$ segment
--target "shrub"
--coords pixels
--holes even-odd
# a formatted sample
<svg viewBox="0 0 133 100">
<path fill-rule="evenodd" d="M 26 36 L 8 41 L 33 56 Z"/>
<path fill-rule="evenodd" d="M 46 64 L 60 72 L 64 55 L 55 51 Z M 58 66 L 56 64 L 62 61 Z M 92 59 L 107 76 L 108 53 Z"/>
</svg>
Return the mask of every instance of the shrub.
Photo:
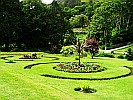
<svg viewBox="0 0 133 100">
<path fill-rule="evenodd" d="M 87 52 L 83 52 L 83 56 L 82 54 L 83 57 L 87 57 Z"/>
<path fill-rule="evenodd" d="M 115 54 L 114 51 L 111 51 L 111 54 Z"/>
<path fill-rule="evenodd" d="M 79 87 L 73 89 L 76 91 L 80 91 L 82 89 Z"/>
<path fill-rule="evenodd" d="M 75 50 L 74 46 L 63 46 L 60 52 L 61 53 L 65 56 L 68 56 L 74 54 Z"/>
<path fill-rule="evenodd" d="M 8 63 L 13 63 L 13 60 L 8 60 Z"/>
<path fill-rule="evenodd" d="M 88 86 L 84 86 L 80 89 L 83 91 L 87 91 L 90 90 L 90 87 Z"/>
<path fill-rule="evenodd" d="M 126 56 L 126 59 L 132 61 L 133 59 L 133 52 L 131 48 L 128 48 Z"/>
<path fill-rule="evenodd" d="M 79 58 L 77 57 L 75 57 L 75 60 L 79 60 Z"/>
<path fill-rule="evenodd" d="M 123 59 L 125 58 L 123 54 L 120 55 L 116 58 Z"/>
<path fill-rule="evenodd" d="M 86 93 L 92 93 L 96 92 L 96 90 L 89 87 L 89 85 L 84 85 L 84 86 L 80 88 L 81 87 L 74 88 L 75 91 L 78 91 Z"/>
<path fill-rule="evenodd" d="M 107 53 L 100 53 L 96 56 L 99 57 L 106 57 L 115 58 L 113 54 Z"/>
<path fill-rule="evenodd" d="M 92 93 L 96 92 L 96 90 L 89 87 L 89 85 L 86 85 L 82 87 L 80 91 L 86 93 Z"/>
<path fill-rule="evenodd" d="M 103 46 L 100 46 L 100 49 L 105 50 L 105 45 L 101 45 Z"/>
</svg>

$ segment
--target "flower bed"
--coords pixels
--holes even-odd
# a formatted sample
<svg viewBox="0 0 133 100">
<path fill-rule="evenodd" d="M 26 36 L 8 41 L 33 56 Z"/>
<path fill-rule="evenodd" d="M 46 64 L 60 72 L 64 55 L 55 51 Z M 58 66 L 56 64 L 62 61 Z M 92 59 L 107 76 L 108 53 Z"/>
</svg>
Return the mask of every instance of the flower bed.
<svg viewBox="0 0 133 100">
<path fill-rule="evenodd" d="M 102 65 L 91 63 L 84 63 L 79 66 L 78 63 L 74 62 L 72 63 L 61 63 L 54 67 L 52 68 L 58 71 L 61 71 L 73 73 L 84 73 L 99 72 L 103 71 L 107 68 L 100 66 Z"/>
</svg>

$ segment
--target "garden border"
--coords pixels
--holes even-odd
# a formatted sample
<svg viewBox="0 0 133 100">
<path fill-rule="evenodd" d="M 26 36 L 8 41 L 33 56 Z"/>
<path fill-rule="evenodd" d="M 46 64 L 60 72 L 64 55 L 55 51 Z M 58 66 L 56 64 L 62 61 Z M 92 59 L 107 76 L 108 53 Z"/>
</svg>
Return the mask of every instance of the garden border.
<svg viewBox="0 0 133 100">
<path fill-rule="evenodd" d="M 133 68 L 126 66 L 121 66 L 127 68 L 131 71 L 129 73 L 122 75 L 114 77 L 108 78 L 75 78 L 60 76 L 47 74 L 40 75 L 43 76 L 52 78 L 65 79 L 78 80 L 110 80 L 122 78 L 133 75 Z M 66 63 L 64 62 L 48 62 L 44 63 L 38 63 L 29 65 L 24 67 L 24 69 L 30 69 L 34 66 L 41 64 L 45 64 L 56 63 Z"/>
</svg>

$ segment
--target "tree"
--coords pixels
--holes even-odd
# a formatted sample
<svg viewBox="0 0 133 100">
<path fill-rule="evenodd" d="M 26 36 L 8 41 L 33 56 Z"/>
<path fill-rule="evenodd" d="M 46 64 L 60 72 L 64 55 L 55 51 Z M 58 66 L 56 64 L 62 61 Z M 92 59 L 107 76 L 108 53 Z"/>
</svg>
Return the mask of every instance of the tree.
<svg viewBox="0 0 133 100">
<path fill-rule="evenodd" d="M 94 37 L 100 41 L 100 42 L 106 46 L 111 46 L 112 44 L 124 42 L 124 41 L 130 38 L 126 36 L 130 36 L 131 38 L 131 34 L 129 34 L 129 31 L 132 25 L 131 26 L 132 22 L 131 17 L 132 16 L 131 11 L 128 7 L 126 2 L 122 2 L 118 0 L 108 0 L 110 1 L 105 1 L 101 3 L 99 7 L 95 9 L 94 14 L 91 18 L 91 21 L 89 26 L 88 29 L 89 36 L 87 37 Z M 119 42 L 116 42 L 117 41 Z"/>
<path fill-rule="evenodd" d="M 79 65 L 78 63 L 79 67 L 81 63 L 80 57 L 81 59 L 81 53 L 83 50 L 87 52 L 89 51 L 91 55 L 92 59 L 93 59 L 94 56 L 97 52 L 98 54 L 99 48 L 98 41 L 96 39 L 92 38 L 91 39 L 87 39 L 83 42 L 81 43 L 79 39 L 78 38 L 77 43 L 75 46 L 76 50 L 78 53 L 79 60 L 78 58 L 79 62 L 78 61 Z"/>
<path fill-rule="evenodd" d="M 78 61 L 79 65 L 78 63 L 79 67 L 81 63 L 80 59 L 81 57 L 81 52 L 83 51 L 84 47 L 84 41 L 82 44 L 78 38 L 77 43 L 75 46 L 76 49 L 78 53 L 79 59 L 78 58 L 79 62 Z"/>
<path fill-rule="evenodd" d="M 72 7 L 77 6 L 75 5 L 80 5 L 81 1 L 82 0 L 57 0 L 57 2 L 65 2 L 67 6 Z"/>
<path fill-rule="evenodd" d="M 51 9 L 51 16 L 48 17 L 51 17 L 50 20 L 51 23 L 49 23 L 50 27 L 49 26 L 50 30 L 49 28 L 50 33 L 49 31 L 50 36 L 49 34 L 50 38 L 49 36 L 50 40 L 50 44 L 52 45 L 56 45 L 57 47 L 57 51 L 60 51 L 61 47 L 65 44 L 65 41 L 64 41 L 68 35 L 73 37 L 73 34 L 75 33 L 73 33 L 70 25 L 68 20 L 66 19 L 65 18 L 64 13 L 60 6 L 59 5 L 56 1 L 53 1 L 52 5 L 50 9 Z"/>
<path fill-rule="evenodd" d="M 86 39 L 85 44 L 84 50 L 87 52 L 89 51 L 91 55 L 91 56 L 93 60 L 93 56 L 94 57 L 97 52 L 98 54 L 99 48 L 98 41 L 96 39 L 92 38 L 90 39 Z"/>
<path fill-rule="evenodd" d="M 46 42 L 47 36 L 48 36 L 44 30 L 47 28 L 45 28 L 46 26 L 46 19 L 45 19 L 49 10 L 48 10 L 46 5 L 44 4 L 42 4 L 41 0 L 24 0 L 22 3 L 22 10 L 24 14 L 23 13 L 23 17 L 21 23 L 21 32 L 20 32 L 18 41 L 20 41 L 19 44 L 24 44 L 26 46 L 27 50 L 31 50 L 34 51 L 38 49 L 43 49 L 45 48 L 41 45 L 44 45 L 44 43 L 47 48 Z"/>
<path fill-rule="evenodd" d="M 4 51 L 9 51 L 9 46 L 10 44 L 14 44 L 16 42 L 17 38 L 17 31 L 19 27 L 18 27 L 20 23 L 20 15 L 19 15 L 21 12 L 19 4 L 19 0 L 1 0 L 0 3 L 0 13 L 1 11 L 0 16 L 0 41 L 1 45 L 0 43 L 1 47 L 3 44 L 4 48 Z"/>
<path fill-rule="evenodd" d="M 86 15 L 80 14 L 82 15 L 75 15 L 75 16 L 70 18 L 69 20 L 71 25 L 75 28 L 78 27 L 82 27 L 82 28 L 86 25 L 87 26 L 89 22 L 88 17 Z"/>
</svg>

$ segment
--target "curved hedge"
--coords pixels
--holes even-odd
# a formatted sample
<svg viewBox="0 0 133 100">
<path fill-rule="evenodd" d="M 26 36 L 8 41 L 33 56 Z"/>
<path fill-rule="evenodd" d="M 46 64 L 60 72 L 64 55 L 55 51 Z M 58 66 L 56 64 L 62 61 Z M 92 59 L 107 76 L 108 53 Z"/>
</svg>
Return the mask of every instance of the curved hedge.
<svg viewBox="0 0 133 100">
<path fill-rule="evenodd" d="M 106 78 L 77 78 L 67 77 L 55 75 L 46 74 L 40 75 L 43 76 L 52 78 L 65 79 L 78 80 L 108 80 L 117 79 L 129 76 L 133 75 L 133 68 L 126 66 L 122 66 L 129 69 L 131 71 L 129 73 L 122 75 L 114 77 Z M 24 69 L 30 69 L 34 66 L 41 64 L 45 64 L 56 63 L 62 63 L 60 62 L 49 62 L 45 63 L 38 63 L 29 65 L 24 67 Z"/>
<path fill-rule="evenodd" d="M 133 75 L 133 68 L 125 66 L 122 66 L 127 68 L 131 71 L 129 73 L 122 75 L 114 77 L 108 78 L 74 78 L 61 76 L 54 75 L 46 74 L 40 76 L 43 76 L 53 78 L 63 79 L 67 79 L 78 80 L 108 80 L 117 79 L 129 76 Z"/>
</svg>

